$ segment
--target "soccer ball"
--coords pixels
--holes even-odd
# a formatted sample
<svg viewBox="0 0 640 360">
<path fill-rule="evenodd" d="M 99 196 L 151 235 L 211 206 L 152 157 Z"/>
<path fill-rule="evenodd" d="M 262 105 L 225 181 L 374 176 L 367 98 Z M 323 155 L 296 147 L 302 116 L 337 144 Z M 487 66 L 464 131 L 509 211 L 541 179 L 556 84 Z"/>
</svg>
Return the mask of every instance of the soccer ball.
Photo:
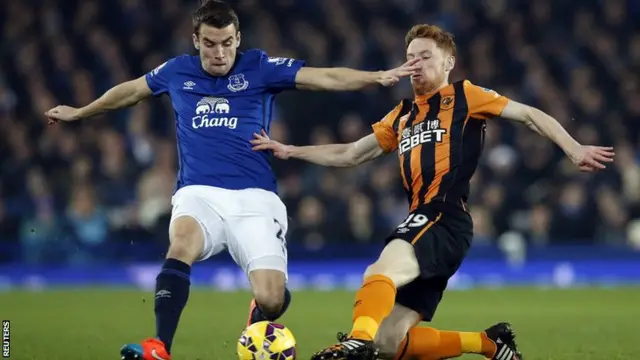
<svg viewBox="0 0 640 360">
<path fill-rule="evenodd" d="M 253 324 L 246 328 L 241 335 L 237 345 L 237 352 L 239 360 L 296 360 L 296 342 L 292 333 L 289 329 L 282 325 L 267 321 L 261 321 Z"/>
</svg>

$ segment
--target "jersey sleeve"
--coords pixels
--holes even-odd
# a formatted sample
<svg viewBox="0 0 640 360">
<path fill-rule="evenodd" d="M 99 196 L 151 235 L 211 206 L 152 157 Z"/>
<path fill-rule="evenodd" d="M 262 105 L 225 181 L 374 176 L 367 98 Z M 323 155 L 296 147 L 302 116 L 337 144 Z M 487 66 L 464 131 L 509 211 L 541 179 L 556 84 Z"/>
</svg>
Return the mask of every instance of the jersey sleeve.
<svg viewBox="0 0 640 360">
<path fill-rule="evenodd" d="M 483 120 L 488 120 L 501 115 L 509 100 L 508 98 L 499 94 L 493 90 L 477 86 L 466 80 L 464 82 L 464 90 L 468 105 L 470 119 L 473 118 Z"/>
<path fill-rule="evenodd" d="M 381 148 L 386 152 L 392 152 L 396 150 L 398 146 L 398 137 L 393 127 L 394 122 L 401 113 L 403 105 L 400 103 L 383 118 L 383 119 L 372 125 L 373 131 Z"/>
<path fill-rule="evenodd" d="M 168 92 L 170 79 L 173 75 L 176 64 L 176 58 L 172 58 L 154 69 L 146 74 L 145 78 L 149 87 L 152 91 L 155 96 L 157 96 Z"/>
<path fill-rule="evenodd" d="M 277 57 L 270 57 L 265 53 L 263 53 L 260 59 L 261 64 L 260 65 L 266 87 L 276 90 L 283 90 L 294 89 L 296 85 L 295 80 L 297 72 L 305 65 L 305 62 L 301 60 L 291 58 Z"/>
</svg>

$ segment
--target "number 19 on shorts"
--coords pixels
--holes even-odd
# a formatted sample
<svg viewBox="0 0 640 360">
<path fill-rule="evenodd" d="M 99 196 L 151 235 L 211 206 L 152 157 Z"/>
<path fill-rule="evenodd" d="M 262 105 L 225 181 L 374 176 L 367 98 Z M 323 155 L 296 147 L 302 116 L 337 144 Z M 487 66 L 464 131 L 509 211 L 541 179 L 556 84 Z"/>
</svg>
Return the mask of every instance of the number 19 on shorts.
<svg viewBox="0 0 640 360">
<path fill-rule="evenodd" d="M 417 228 L 425 226 L 429 221 L 428 217 L 422 214 L 411 213 L 408 217 L 407 217 L 405 221 L 398 226 L 398 228 Z"/>
</svg>

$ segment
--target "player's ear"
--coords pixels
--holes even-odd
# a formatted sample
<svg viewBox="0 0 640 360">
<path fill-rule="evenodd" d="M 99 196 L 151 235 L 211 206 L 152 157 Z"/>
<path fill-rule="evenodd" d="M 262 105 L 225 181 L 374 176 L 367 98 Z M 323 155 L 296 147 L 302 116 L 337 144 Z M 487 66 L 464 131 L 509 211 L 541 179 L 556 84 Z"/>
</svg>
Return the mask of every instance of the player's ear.
<svg viewBox="0 0 640 360">
<path fill-rule="evenodd" d="M 193 44 L 195 48 L 195 49 L 199 50 L 200 45 L 199 47 L 198 35 L 196 34 L 192 34 L 192 38 Z"/>
<path fill-rule="evenodd" d="M 445 61 L 445 70 L 448 71 L 452 71 L 455 65 L 455 57 L 453 56 L 448 56 L 446 60 Z"/>
<path fill-rule="evenodd" d="M 241 41 L 241 35 L 240 31 L 238 31 L 236 37 L 236 47 L 237 49 L 240 45 Z"/>
</svg>

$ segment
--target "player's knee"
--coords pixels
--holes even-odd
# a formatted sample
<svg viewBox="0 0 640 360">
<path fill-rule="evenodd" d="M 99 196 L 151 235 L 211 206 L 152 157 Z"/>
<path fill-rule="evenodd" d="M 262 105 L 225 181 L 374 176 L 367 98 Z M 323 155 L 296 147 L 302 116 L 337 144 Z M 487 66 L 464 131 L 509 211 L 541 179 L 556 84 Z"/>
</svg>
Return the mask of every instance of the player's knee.
<svg viewBox="0 0 640 360">
<path fill-rule="evenodd" d="M 377 275 L 386 277 L 392 280 L 396 287 L 399 287 L 404 285 L 411 281 L 410 277 L 405 275 L 403 270 L 399 268 L 401 265 L 386 264 L 384 263 L 377 262 L 367 267 L 364 273 L 364 278 Z"/>
<path fill-rule="evenodd" d="M 285 284 L 286 282 L 284 273 L 274 270 L 255 270 L 250 273 L 250 279 L 252 287 L 254 299 L 259 306 L 264 315 L 268 318 L 275 316 L 280 313 L 285 301 Z"/>
<path fill-rule="evenodd" d="M 375 342 L 380 350 L 380 357 L 384 359 L 394 359 L 408 331 L 420 321 L 421 317 L 417 312 L 401 305 L 396 304 L 388 317 L 384 319 L 376 335 Z"/>
<path fill-rule="evenodd" d="M 177 259 L 189 264 L 194 262 L 202 252 L 204 243 L 204 235 L 200 224 L 192 217 L 185 216 L 175 219 L 171 225 L 170 232 L 170 245 L 167 254 L 167 258 L 172 258 Z"/>
<path fill-rule="evenodd" d="M 393 359 L 405 335 L 405 334 L 400 332 L 396 327 L 389 323 L 385 324 L 384 321 L 378 332 L 375 339 L 375 345 L 379 350 L 381 358 L 386 358 Z"/>
<path fill-rule="evenodd" d="M 267 318 L 274 317 L 281 312 L 282 308 L 284 305 L 285 296 L 284 293 L 285 292 L 284 287 L 274 287 L 270 288 L 259 288 L 254 290 L 254 297 L 260 309 Z"/>
<path fill-rule="evenodd" d="M 364 276 L 381 275 L 385 276 L 391 279 L 397 287 L 405 285 L 417 278 L 420 273 L 419 265 L 412 245 L 402 240 L 394 240 L 387 245 L 376 262 L 369 266 L 366 270 Z"/>
</svg>

